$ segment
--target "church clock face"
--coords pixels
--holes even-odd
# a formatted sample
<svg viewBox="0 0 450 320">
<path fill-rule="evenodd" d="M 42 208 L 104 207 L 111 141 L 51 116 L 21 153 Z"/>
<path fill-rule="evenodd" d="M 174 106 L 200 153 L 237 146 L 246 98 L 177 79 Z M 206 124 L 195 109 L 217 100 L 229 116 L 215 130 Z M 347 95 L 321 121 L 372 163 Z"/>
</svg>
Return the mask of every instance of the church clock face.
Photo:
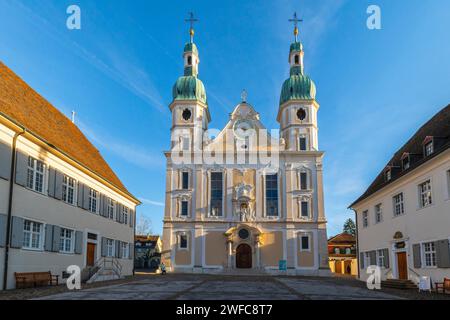
<svg viewBox="0 0 450 320">
<path fill-rule="evenodd" d="M 255 131 L 255 127 L 252 121 L 248 120 L 239 120 L 234 124 L 233 131 L 234 133 L 237 138 L 241 139 L 245 139 L 251 136 Z"/>
</svg>

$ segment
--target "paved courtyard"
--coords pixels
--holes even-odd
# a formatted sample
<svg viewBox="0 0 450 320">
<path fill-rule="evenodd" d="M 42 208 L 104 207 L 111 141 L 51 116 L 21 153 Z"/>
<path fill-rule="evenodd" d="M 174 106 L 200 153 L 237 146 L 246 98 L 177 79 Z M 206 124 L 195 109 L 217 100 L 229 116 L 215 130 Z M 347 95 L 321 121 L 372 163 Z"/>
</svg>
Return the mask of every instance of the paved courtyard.
<svg viewBox="0 0 450 320">
<path fill-rule="evenodd" d="M 329 300 L 344 299 L 402 299 L 395 295 L 377 291 L 371 291 L 364 287 L 364 284 L 352 279 L 280 277 L 256 276 L 218 276 L 196 275 L 151 275 L 143 277 L 139 277 L 128 283 L 70 292 L 66 292 L 41 298 L 47 300 L 296 300 L 325 299 Z"/>
</svg>

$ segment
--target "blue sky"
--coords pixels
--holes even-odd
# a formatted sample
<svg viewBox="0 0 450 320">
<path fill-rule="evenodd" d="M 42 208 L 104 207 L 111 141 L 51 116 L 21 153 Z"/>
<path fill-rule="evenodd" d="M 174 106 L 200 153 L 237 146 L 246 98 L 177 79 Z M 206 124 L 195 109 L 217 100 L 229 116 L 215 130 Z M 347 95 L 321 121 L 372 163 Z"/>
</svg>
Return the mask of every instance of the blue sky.
<svg viewBox="0 0 450 320">
<path fill-rule="evenodd" d="M 261 115 L 262 122 L 269 128 L 278 128 L 276 117 L 282 82 L 288 77 L 289 68 L 287 58 L 292 37 L 292 25 L 287 21 L 295 10 L 304 20 L 300 27 L 300 38 L 304 45 L 306 71 L 317 84 L 317 98 L 321 106 L 319 113 L 319 144 L 327 155 L 324 163 L 326 212 L 330 236 L 341 231 L 343 222 L 354 214 L 346 208 L 364 190 L 393 154 L 423 123 L 450 102 L 450 18 L 450 2 L 446 0 L 406 0 L 384 1 L 379 0 L 227 1 L 196 1 L 98 0 L 94 1 L 0 0 L 0 59 L 58 108 L 69 116 L 72 110 L 77 111 L 77 124 L 97 147 L 131 192 L 144 201 L 138 213 L 151 219 L 154 233 L 161 233 L 165 187 L 165 162 L 162 151 L 168 149 L 170 138 L 170 113 L 168 109 L 173 84 L 183 71 L 182 50 L 188 39 L 188 27 L 184 21 L 189 11 L 194 11 L 201 21 L 197 24 L 195 41 L 199 47 L 201 60 L 200 76 L 206 87 L 212 119 L 210 127 L 222 129 L 245 87 L 248 92 L 248 100 Z M 82 30 L 71 31 L 66 28 L 66 7 L 75 3 L 81 8 Z M 366 28 L 367 8 L 371 4 L 380 5 L 382 15 L 382 30 L 370 30 Z"/>
</svg>

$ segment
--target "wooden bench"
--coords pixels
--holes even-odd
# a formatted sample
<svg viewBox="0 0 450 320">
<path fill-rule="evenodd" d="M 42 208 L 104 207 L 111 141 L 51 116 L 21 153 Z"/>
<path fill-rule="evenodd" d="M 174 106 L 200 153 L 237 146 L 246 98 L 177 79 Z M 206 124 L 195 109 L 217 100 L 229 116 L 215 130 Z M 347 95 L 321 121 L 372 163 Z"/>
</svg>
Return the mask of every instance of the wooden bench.
<svg viewBox="0 0 450 320">
<path fill-rule="evenodd" d="M 50 271 L 47 272 L 31 272 L 21 273 L 15 272 L 16 288 L 22 288 L 33 287 L 46 286 L 59 285 L 59 275 L 52 275 Z"/>
<path fill-rule="evenodd" d="M 436 291 L 438 293 L 440 293 L 440 289 L 441 290 L 443 294 L 449 293 L 450 295 L 450 279 L 448 278 L 444 278 L 444 282 L 440 283 L 435 283 Z"/>
</svg>

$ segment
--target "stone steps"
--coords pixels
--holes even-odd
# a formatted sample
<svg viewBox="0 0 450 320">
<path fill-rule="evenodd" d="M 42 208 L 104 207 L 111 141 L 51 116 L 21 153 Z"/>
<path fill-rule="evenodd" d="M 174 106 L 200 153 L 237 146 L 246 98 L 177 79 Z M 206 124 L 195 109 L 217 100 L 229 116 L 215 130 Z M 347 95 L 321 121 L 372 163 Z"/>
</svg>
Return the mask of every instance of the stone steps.
<svg viewBox="0 0 450 320">
<path fill-rule="evenodd" d="M 390 279 L 381 282 L 381 287 L 405 290 L 418 290 L 418 286 L 413 282 L 410 280 Z"/>
</svg>

